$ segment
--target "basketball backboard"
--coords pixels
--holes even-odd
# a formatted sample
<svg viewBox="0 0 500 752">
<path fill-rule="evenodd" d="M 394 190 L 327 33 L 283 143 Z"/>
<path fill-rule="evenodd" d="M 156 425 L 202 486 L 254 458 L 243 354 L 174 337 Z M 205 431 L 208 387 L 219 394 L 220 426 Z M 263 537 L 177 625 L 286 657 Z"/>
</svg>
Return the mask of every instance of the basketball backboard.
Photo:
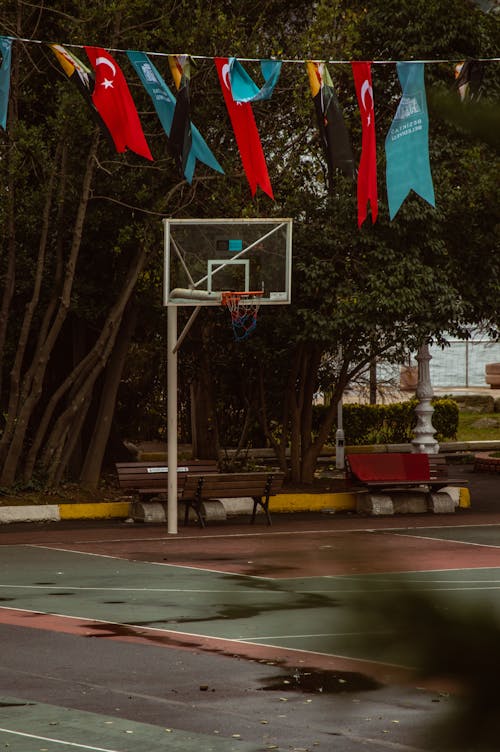
<svg viewBox="0 0 500 752">
<path fill-rule="evenodd" d="M 292 253 L 292 219 L 164 219 L 165 239 L 165 256 L 164 305 L 171 306 L 221 305 L 221 292 L 258 292 L 260 305 L 290 304 Z"/>
</svg>

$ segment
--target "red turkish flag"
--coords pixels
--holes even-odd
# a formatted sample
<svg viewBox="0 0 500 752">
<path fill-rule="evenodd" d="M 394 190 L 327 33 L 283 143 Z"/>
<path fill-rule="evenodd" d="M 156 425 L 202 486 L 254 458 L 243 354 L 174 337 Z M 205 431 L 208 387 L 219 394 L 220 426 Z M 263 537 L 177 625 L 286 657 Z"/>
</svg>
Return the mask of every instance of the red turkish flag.
<svg viewBox="0 0 500 752">
<path fill-rule="evenodd" d="M 373 89 L 371 75 L 371 62 L 351 62 L 362 125 L 362 152 L 358 172 L 357 194 L 358 200 L 358 228 L 362 225 L 367 216 L 367 205 L 370 201 L 372 224 L 377 220 L 378 208 L 375 121 Z"/>
<path fill-rule="evenodd" d="M 95 83 L 92 100 L 109 131 L 114 142 L 117 152 L 122 153 L 128 148 L 146 159 L 154 161 L 144 134 L 134 102 L 122 71 L 114 59 L 104 49 L 96 47 L 84 47 L 95 72 Z"/>
<path fill-rule="evenodd" d="M 254 196 L 258 186 L 274 200 L 274 197 L 266 162 L 252 109 L 250 103 L 237 102 L 233 100 L 229 75 L 229 69 L 228 58 L 216 58 L 215 62 L 224 98 L 239 150 L 244 170 L 250 185 L 252 196 Z"/>
</svg>

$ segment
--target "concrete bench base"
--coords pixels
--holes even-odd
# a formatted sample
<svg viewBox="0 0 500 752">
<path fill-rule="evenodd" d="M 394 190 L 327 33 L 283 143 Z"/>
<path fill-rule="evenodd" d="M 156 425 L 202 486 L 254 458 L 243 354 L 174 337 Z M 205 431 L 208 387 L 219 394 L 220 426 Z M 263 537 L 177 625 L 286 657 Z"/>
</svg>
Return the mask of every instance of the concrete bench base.
<svg viewBox="0 0 500 752">
<path fill-rule="evenodd" d="M 418 514 L 430 512 L 441 514 L 454 513 L 457 505 L 454 497 L 445 491 L 434 492 L 422 491 L 379 493 L 361 492 L 357 494 L 357 513 L 373 516 L 404 514 Z"/>
</svg>

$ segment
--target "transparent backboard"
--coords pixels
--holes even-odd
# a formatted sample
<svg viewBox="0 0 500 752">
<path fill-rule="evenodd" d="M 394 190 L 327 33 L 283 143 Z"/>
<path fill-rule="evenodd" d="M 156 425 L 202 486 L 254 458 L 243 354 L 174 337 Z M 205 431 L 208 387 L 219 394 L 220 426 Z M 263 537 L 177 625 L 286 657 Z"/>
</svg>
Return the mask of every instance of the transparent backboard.
<svg viewBox="0 0 500 752">
<path fill-rule="evenodd" d="M 292 219 L 164 219 L 165 241 L 165 260 L 164 305 L 177 306 L 220 305 L 222 292 L 257 292 L 261 305 L 290 304 L 292 253 Z"/>
</svg>

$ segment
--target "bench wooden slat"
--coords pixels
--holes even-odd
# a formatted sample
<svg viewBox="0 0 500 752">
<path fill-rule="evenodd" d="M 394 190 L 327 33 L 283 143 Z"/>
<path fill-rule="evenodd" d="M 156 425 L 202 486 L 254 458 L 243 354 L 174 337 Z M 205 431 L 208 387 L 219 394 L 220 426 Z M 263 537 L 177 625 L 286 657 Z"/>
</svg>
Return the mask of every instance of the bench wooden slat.
<svg viewBox="0 0 500 752">
<path fill-rule="evenodd" d="M 234 498 L 248 496 L 253 497 L 254 505 L 251 521 L 254 521 L 258 505 L 263 508 L 270 525 L 269 498 L 281 490 L 285 474 L 277 472 L 218 473 L 216 460 L 194 460 L 178 466 L 177 478 L 178 500 L 186 504 L 185 525 L 188 520 L 190 506 L 194 510 L 200 525 L 204 527 L 204 522 L 201 505 L 203 501 L 212 498 Z M 115 463 L 120 487 L 141 497 L 151 496 L 160 493 L 168 493 L 168 464 L 159 461 L 143 462 Z"/>
<path fill-rule="evenodd" d="M 275 495 L 281 490 L 284 480 L 284 474 L 280 472 L 252 472 L 248 473 L 232 473 L 202 474 L 188 473 L 180 498 L 186 506 L 185 515 L 185 525 L 189 518 L 189 508 L 193 509 L 198 519 L 200 526 L 204 527 L 204 522 L 201 505 L 204 500 L 216 498 L 234 498 L 249 496 L 253 498 L 253 507 L 251 522 L 255 521 L 256 512 L 259 505 L 263 510 L 270 526 L 272 523 L 269 511 L 269 501 L 271 496 Z"/>
<path fill-rule="evenodd" d="M 168 483 L 168 463 L 160 461 L 142 461 L 126 463 L 115 463 L 119 486 L 125 490 L 134 492 L 141 496 L 167 491 Z M 217 472 L 217 462 L 213 460 L 192 460 L 178 465 L 177 472 L 178 486 L 183 484 L 187 473 L 191 470 L 206 473 Z"/>
</svg>

